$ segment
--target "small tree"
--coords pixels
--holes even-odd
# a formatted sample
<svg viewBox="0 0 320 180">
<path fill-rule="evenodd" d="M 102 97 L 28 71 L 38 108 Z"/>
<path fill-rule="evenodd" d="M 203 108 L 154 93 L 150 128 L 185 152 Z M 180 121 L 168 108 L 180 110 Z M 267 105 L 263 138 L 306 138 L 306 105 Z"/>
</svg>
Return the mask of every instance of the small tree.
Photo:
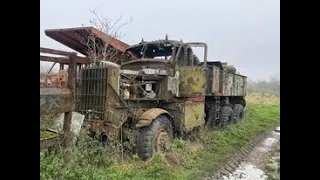
<svg viewBox="0 0 320 180">
<path fill-rule="evenodd" d="M 112 22 L 107 18 L 98 14 L 95 10 L 91 10 L 91 11 L 94 16 L 94 17 L 91 21 L 90 19 L 90 24 L 95 28 L 104 33 L 108 35 L 107 41 L 103 41 L 100 39 L 94 34 L 89 30 L 88 31 L 88 37 L 83 37 L 79 36 L 81 43 L 85 45 L 87 48 L 87 52 L 88 56 L 92 59 L 93 62 L 104 61 L 108 61 L 115 62 L 115 64 L 118 60 L 117 56 L 119 52 L 115 49 L 108 45 L 113 38 L 120 39 L 123 37 L 121 30 L 124 26 L 130 24 L 132 21 L 132 17 L 127 20 L 123 21 L 121 16 L 114 22 Z"/>
</svg>

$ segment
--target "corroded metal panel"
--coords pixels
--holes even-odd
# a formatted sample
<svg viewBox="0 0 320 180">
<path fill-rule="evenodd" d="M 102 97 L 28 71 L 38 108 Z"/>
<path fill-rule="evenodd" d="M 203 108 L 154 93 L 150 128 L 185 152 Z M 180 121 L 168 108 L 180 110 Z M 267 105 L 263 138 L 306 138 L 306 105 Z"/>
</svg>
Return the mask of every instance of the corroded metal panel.
<svg viewBox="0 0 320 180">
<path fill-rule="evenodd" d="M 198 102 L 186 101 L 184 106 L 184 118 L 182 121 L 182 129 L 186 132 L 192 131 L 195 127 L 198 127 L 204 124 L 205 122 L 205 121 L 204 102 Z"/>
<path fill-rule="evenodd" d="M 62 113 L 69 111 L 72 111 L 73 105 L 71 100 L 73 99 L 70 89 L 64 88 L 40 88 L 40 114 Z"/>
<path fill-rule="evenodd" d="M 58 143 L 57 137 L 51 137 L 53 138 L 40 139 L 40 150 L 42 149 L 46 149 L 50 147 L 56 146 Z"/>
<path fill-rule="evenodd" d="M 220 94 L 220 67 L 213 65 L 212 68 L 213 72 L 212 70 L 213 75 L 212 80 L 213 81 L 212 84 L 212 93 L 216 95 Z"/>
<path fill-rule="evenodd" d="M 179 79 L 179 71 L 176 71 L 175 76 L 173 77 L 169 76 L 168 79 L 168 91 L 172 93 L 172 95 L 177 96 L 175 97 L 179 97 L 180 96 L 179 91 L 179 82 L 180 84 Z"/>
<path fill-rule="evenodd" d="M 205 95 L 205 85 L 206 83 L 205 72 L 203 69 L 203 67 L 195 66 L 184 66 L 179 68 L 180 74 L 179 78 L 180 80 L 179 88 L 180 92 L 180 97 L 185 97 L 198 96 Z"/>
<path fill-rule="evenodd" d="M 119 82 L 120 74 L 120 70 L 118 67 L 108 66 L 107 78 L 106 97 L 108 97 L 104 100 L 106 100 L 105 115 L 104 120 L 113 124 L 117 126 L 119 126 L 128 119 L 128 110 L 120 97 L 120 86 Z"/>
<path fill-rule="evenodd" d="M 236 74 L 235 77 L 235 91 L 234 95 L 237 96 L 245 96 L 246 87 L 245 86 L 245 77 Z"/>
<path fill-rule="evenodd" d="M 120 86 L 119 84 L 120 78 L 119 80 L 120 76 L 119 77 L 120 73 L 120 69 L 117 67 L 108 66 L 108 76 L 107 81 L 108 79 L 108 84 L 110 84 L 110 85 L 118 95 L 120 94 L 119 91 Z"/>
<path fill-rule="evenodd" d="M 121 41 L 120 40 L 110 36 L 97 29 L 93 27 L 75 27 L 75 28 L 53 29 L 51 29 L 45 30 L 45 34 L 49 37 L 67 46 L 72 49 L 81 53 L 81 54 L 88 55 L 90 54 L 87 47 L 83 45 L 81 41 L 82 39 L 86 40 L 91 36 L 96 37 L 97 41 L 101 41 L 107 44 L 120 52 L 119 54 L 124 52 L 125 50 L 129 45 Z"/>
<path fill-rule="evenodd" d="M 247 87 L 246 81 L 246 77 L 241 75 L 236 74 L 224 71 L 223 72 L 223 76 L 221 77 L 222 81 L 223 82 L 219 84 L 222 85 L 222 95 L 225 96 L 245 96 L 246 94 L 246 85 Z"/>
<path fill-rule="evenodd" d="M 225 96 L 233 96 L 234 92 L 234 74 L 224 71 L 223 70 L 222 83 L 222 95 Z"/>
</svg>

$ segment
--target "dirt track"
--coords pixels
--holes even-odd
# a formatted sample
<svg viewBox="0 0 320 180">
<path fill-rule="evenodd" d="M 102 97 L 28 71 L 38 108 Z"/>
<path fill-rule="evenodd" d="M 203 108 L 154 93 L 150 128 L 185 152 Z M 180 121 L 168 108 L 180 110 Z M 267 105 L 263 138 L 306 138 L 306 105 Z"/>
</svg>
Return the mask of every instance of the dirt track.
<svg viewBox="0 0 320 180">
<path fill-rule="evenodd" d="M 206 178 L 205 180 L 261 180 L 265 180 L 268 178 L 262 170 L 261 170 L 264 164 L 267 157 L 273 152 L 275 147 L 280 141 L 280 126 L 273 131 L 264 135 L 263 134 L 257 137 L 253 142 L 249 143 L 248 147 L 243 149 L 238 153 L 233 156 L 237 158 L 232 158 L 226 166 L 218 171 L 215 175 L 210 178 Z M 238 163 L 235 163 L 240 157 L 242 161 Z M 251 150 L 247 151 L 247 150 L 251 146 Z M 236 164 L 240 164 L 237 167 Z M 245 156 L 243 159 L 243 154 Z M 259 143 L 254 143 L 257 142 Z"/>
<path fill-rule="evenodd" d="M 268 157 L 273 151 L 275 146 L 280 140 L 280 129 L 279 127 L 279 132 L 274 131 L 270 133 L 267 137 L 256 146 L 253 149 L 249 154 L 248 156 L 233 173 L 223 177 L 224 180 L 233 180 L 237 179 L 248 180 L 265 180 L 268 178 L 265 174 L 261 169 L 263 166 L 265 162 L 266 157 Z"/>
</svg>

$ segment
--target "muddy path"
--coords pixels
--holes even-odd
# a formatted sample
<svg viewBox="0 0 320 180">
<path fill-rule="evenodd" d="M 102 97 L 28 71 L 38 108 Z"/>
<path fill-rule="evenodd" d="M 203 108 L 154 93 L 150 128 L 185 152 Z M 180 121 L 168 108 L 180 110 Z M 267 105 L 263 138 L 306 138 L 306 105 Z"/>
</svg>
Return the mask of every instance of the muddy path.
<svg viewBox="0 0 320 180">
<path fill-rule="evenodd" d="M 206 178 L 206 180 L 210 180 L 208 179 L 215 180 L 266 180 L 267 178 L 264 171 L 262 170 L 265 163 L 266 158 L 268 158 L 274 150 L 275 146 L 279 143 L 280 143 L 280 126 L 275 129 L 275 130 L 271 132 L 255 146 L 252 149 L 248 154 L 241 162 L 237 167 L 238 168 L 233 168 L 234 170 L 219 175 L 219 177 L 215 176 L 210 178 Z"/>
</svg>

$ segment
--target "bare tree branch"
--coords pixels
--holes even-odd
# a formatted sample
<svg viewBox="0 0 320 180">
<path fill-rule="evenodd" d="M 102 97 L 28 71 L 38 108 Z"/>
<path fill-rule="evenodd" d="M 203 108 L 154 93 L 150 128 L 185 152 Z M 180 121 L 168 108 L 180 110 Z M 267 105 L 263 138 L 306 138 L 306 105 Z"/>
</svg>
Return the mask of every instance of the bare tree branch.
<svg viewBox="0 0 320 180">
<path fill-rule="evenodd" d="M 119 53 L 117 49 L 111 47 L 109 44 L 114 38 L 118 39 L 122 38 L 123 34 L 121 32 L 121 28 L 122 28 L 126 25 L 130 24 L 132 22 L 132 18 L 128 18 L 130 19 L 123 22 L 122 21 L 122 16 L 120 16 L 117 20 L 113 22 L 109 19 L 105 17 L 100 15 L 94 10 L 90 10 L 94 17 L 91 21 L 90 19 L 90 24 L 95 28 L 108 35 L 110 37 L 105 41 L 103 41 L 96 37 L 92 32 L 88 32 L 89 36 L 85 39 L 81 36 L 78 34 L 81 43 L 86 46 L 88 54 L 88 56 L 92 58 L 93 62 L 102 61 L 106 61 L 117 62 L 118 58 L 117 57 L 118 53 Z"/>
</svg>

